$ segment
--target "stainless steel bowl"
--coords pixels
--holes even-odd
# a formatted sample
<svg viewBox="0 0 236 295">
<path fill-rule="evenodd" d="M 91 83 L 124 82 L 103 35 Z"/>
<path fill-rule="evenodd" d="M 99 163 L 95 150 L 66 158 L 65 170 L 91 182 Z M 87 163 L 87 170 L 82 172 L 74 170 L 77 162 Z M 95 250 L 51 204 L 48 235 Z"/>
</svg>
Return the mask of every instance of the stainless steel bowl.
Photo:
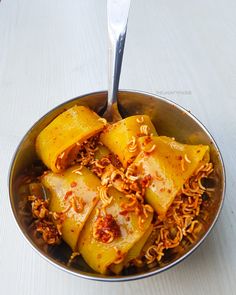
<svg viewBox="0 0 236 295">
<path fill-rule="evenodd" d="M 105 105 L 107 92 L 103 91 L 84 95 L 68 101 L 53 109 L 34 124 L 21 141 L 16 151 L 10 168 L 9 183 L 9 190 L 11 207 L 18 226 L 23 235 L 29 243 L 41 256 L 54 265 L 67 272 L 83 278 L 102 281 L 125 281 L 144 278 L 153 275 L 157 274 L 175 265 L 180 262 L 192 253 L 203 241 L 208 236 L 218 217 L 223 204 L 225 189 L 225 177 L 223 161 L 218 148 L 214 140 L 210 134 L 206 129 L 192 114 L 181 107 L 170 101 L 152 94 L 135 91 L 119 91 L 120 106 L 124 115 L 128 116 L 138 114 L 148 114 L 156 127 L 159 135 L 164 135 L 174 137 L 179 141 L 184 143 L 195 144 L 200 143 L 210 145 L 211 149 L 211 160 L 214 165 L 214 173 L 212 177 L 215 189 L 211 196 L 213 201 L 209 211 L 209 216 L 205 225 L 205 230 L 196 243 L 186 250 L 186 252 L 171 258 L 161 267 L 155 267 L 151 269 L 140 269 L 139 271 L 123 276 L 109 276 L 97 274 L 88 267 L 84 261 L 80 258 L 75 263 L 70 266 L 65 265 L 71 254 L 68 246 L 64 243 L 55 247 L 48 247 L 40 240 L 35 237 L 29 229 L 29 222 L 20 210 L 21 192 L 19 192 L 18 179 L 23 170 L 37 160 L 34 146 L 36 137 L 43 128 L 59 114 L 70 107 L 75 104 L 88 106 L 97 112 L 101 112 Z"/>
</svg>

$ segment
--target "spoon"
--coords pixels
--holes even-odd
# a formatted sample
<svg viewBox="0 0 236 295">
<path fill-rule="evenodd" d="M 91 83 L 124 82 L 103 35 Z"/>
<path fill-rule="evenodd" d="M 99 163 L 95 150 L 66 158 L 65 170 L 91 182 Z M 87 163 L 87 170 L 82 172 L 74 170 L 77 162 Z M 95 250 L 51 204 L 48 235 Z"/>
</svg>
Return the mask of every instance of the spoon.
<svg viewBox="0 0 236 295">
<path fill-rule="evenodd" d="M 128 17 L 130 4 L 131 0 L 107 0 L 107 8 L 108 30 L 108 38 L 109 36 L 108 51 L 109 55 L 108 56 L 108 93 L 106 109 L 103 115 L 107 120 L 111 122 L 116 120 L 115 118 L 116 114 L 112 106 L 117 102 L 118 105 L 117 97 L 120 77 L 124 49 L 126 36 Z M 118 107 L 119 110 L 119 104 Z"/>
</svg>

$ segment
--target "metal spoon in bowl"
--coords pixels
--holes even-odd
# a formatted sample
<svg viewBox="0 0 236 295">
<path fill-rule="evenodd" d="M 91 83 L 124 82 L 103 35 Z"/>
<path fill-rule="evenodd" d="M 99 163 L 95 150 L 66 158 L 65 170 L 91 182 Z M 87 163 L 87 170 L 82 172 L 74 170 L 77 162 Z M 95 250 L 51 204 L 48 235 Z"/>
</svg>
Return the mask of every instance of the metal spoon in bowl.
<svg viewBox="0 0 236 295">
<path fill-rule="evenodd" d="M 125 43 L 127 26 L 129 10 L 131 0 L 107 0 L 107 10 L 108 26 L 109 48 L 108 64 L 109 68 L 108 75 L 108 95 L 106 109 L 103 115 L 108 121 L 113 121 L 115 115 L 113 110 L 112 105 L 117 102 L 118 103 L 117 99 L 118 89 L 120 77 L 123 55 L 124 47 Z M 119 104 L 118 107 L 119 110 Z"/>
</svg>

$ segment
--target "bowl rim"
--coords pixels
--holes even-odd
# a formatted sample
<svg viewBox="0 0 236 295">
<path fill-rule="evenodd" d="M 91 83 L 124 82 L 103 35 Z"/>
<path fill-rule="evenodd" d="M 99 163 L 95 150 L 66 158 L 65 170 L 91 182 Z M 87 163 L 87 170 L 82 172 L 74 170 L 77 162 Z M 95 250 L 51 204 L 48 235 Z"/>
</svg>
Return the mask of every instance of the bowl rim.
<svg viewBox="0 0 236 295">
<path fill-rule="evenodd" d="M 165 271 L 175 266 L 184 260 L 194 252 L 205 240 L 215 225 L 221 212 L 225 198 L 226 184 L 226 177 L 224 161 L 218 146 L 213 137 L 206 127 L 188 110 L 171 100 L 149 92 L 130 89 L 120 89 L 118 93 L 134 93 L 152 97 L 174 106 L 179 110 L 185 113 L 201 127 L 211 140 L 217 151 L 222 169 L 222 191 L 220 203 L 214 219 L 208 229 L 197 243 L 187 252 L 171 263 L 159 269 L 139 274 L 124 276 L 103 276 L 99 274 L 89 274 L 79 271 L 81 270 L 76 271 L 68 269 L 54 260 L 54 259 L 46 256 L 33 242 L 27 235 L 23 227 L 18 220 L 15 207 L 13 203 L 12 190 L 12 182 L 11 182 L 14 169 L 14 165 L 21 145 L 37 124 L 45 119 L 50 113 L 67 104 L 84 97 L 103 94 L 107 94 L 107 90 L 102 90 L 83 94 L 77 97 L 68 100 L 54 107 L 36 121 L 28 130 L 21 139 L 16 148 L 9 166 L 8 177 L 8 190 L 10 206 L 16 224 L 23 237 L 27 242 L 41 257 L 54 266 L 68 273 L 81 278 L 95 281 L 110 282 L 121 282 L 137 280 L 153 276 Z"/>
</svg>

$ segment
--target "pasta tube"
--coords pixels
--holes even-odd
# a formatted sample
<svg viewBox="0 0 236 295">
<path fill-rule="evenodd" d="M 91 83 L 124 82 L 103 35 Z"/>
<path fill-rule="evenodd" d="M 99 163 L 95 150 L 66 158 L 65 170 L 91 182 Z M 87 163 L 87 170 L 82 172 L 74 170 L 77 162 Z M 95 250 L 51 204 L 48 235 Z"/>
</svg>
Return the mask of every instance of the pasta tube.
<svg viewBox="0 0 236 295">
<path fill-rule="evenodd" d="M 56 174 L 52 172 L 43 175 L 42 179 L 42 183 L 49 192 L 50 197 L 49 210 L 55 213 L 56 222 L 61 222 L 62 228 L 61 226 L 62 237 L 67 244 L 71 247 L 73 251 L 77 251 L 77 241 L 81 231 L 90 213 L 97 203 L 99 198 L 98 192 L 98 188 L 100 185 L 99 179 L 85 167 L 81 171 L 78 166 L 73 166 L 65 171 L 61 174 Z"/>
<path fill-rule="evenodd" d="M 41 131 L 36 140 L 36 151 L 38 155 L 42 160 L 46 166 L 54 172 L 60 172 L 69 166 L 75 159 L 84 141 L 100 132 L 103 128 L 105 124 L 103 120 L 95 113 L 91 110 L 83 106 L 74 106 L 61 114 L 57 117 L 45 128 Z"/>
<path fill-rule="evenodd" d="M 186 182 L 200 166 L 208 162 L 210 158 L 209 153 L 209 146 L 205 145 L 190 145 L 178 143 L 174 139 L 163 136 L 153 137 L 150 141 L 150 137 L 146 142 L 147 137 L 141 138 L 138 140 L 141 151 L 135 161 L 139 168 L 139 172 L 143 177 L 150 176 L 151 182 L 148 188 L 147 187 L 145 197 L 147 202 L 153 207 L 160 216 L 164 216 L 178 193 Z"/>
<path fill-rule="evenodd" d="M 117 155 L 120 161 L 123 165 L 126 168 L 130 161 L 136 157 L 138 153 L 137 144 L 137 137 L 144 136 L 150 134 L 157 135 L 155 128 L 152 123 L 149 116 L 145 115 L 138 115 L 134 116 L 128 117 L 116 123 L 111 125 L 107 128 L 104 131 L 101 135 L 101 142 L 110 150 L 116 155 Z"/>
</svg>

